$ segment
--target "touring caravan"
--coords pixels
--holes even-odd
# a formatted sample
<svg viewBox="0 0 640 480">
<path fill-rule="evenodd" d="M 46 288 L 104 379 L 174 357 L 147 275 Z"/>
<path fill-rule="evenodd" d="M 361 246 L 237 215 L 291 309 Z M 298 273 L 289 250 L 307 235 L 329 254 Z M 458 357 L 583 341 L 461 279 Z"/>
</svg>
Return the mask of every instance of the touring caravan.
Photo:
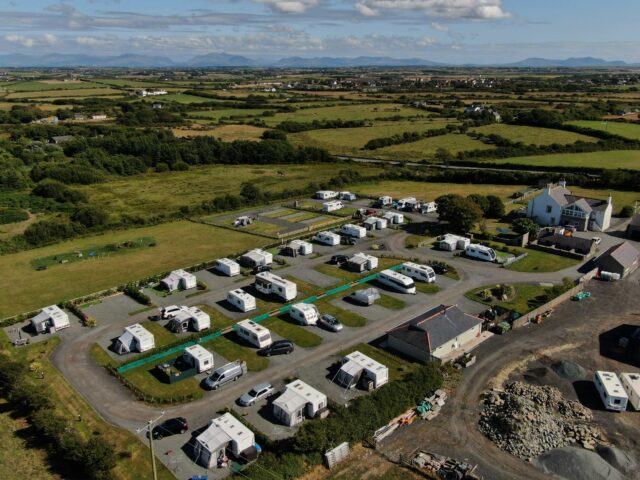
<svg viewBox="0 0 640 480">
<path fill-rule="evenodd" d="M 631 404 L 636 411 L 640 411 L 640 373 L 622 373 L 619 378 L 622 386 L 627 394 L 629 403 Z"/>
<path fill-rule="evenodd" d="M 215 419 L 211 420 L 206 430 L 196 437 L 193 446 L 194 462 L 207 468 L 220 467 L 228 463 L 227 452 L 243 462 L 248 458 L 256 458 L 255 436 L 252 431 L 230 413 L 226 413 Z"/>
<path fill-rule="evenodd" d="M 197 280 L 195 275 L 184 270 L 180 269 L 171 272 L 169 275 L 160 281 L 160 286 L 170 292 L 178 290 L 185 290 L 197 287 Z"/>
<path fill-rule="evenodd" d="M 378 267 L 378 259 L 374 256 L 360 252 L 355 254 L 350 258 L 348 260 L 346 266 L 348 270 L 360 273 L 365 271 L 372 270 Z"/>
<path fill-rule="evenodd" d="M 326 190 L 321 190 L 323 191 L 317 191 L 314 196 L 318 199 L 323 200 L 328 200 L 333 199 L 338 197 L 338 192 Z"/>
<path fill-rule="evenodd" d="M 332 232 L 326 231 L 322 231 L 315 236 L 315 240 L 319 243 L 330 246 L 340 245 L 340 235 Z"/>
<path fill-rule="evenodd" d="M 147 330 L 139 324 L 134 324 L 125 328 L 123 334 L 115 340 L 114 351 L 119 354 L 138 352 L 142 353 L 155 347 L 154 337 L 152 333 Z"/>
<path fill-rule="evenodd" d="M 42 309 L 40 313 L 35 316 L 31 319 L 31 323 L 33 330 L 37 333 L 44 333 L 48 331 L 52 333 L 58 330 L 70 327 L 69 315 L 56 305 L 52 305 Z"/>
<path fill-rule="evenodd" d="M 196 344 L 186 348 L 183 354 L 183 360 L 186 364 L 197 368 L 198 374 L 209 370 L 214 367 L 214 358 L 212 353 L 200 345 Z"/>
<path fill-rule="evenodd" d="M 465 255 L 470 258 L 475 258 L 484 261 L 494 262 L 498 258 L 495 252 L 492 248 L 477 244 L 469 244 L 465 250 Z"/>
<path fill-rule="evenodd" d="M 362 222 L 367 230 L 381 230 L 387 228 L 387 224 L 388 222 L 386 218 L 369 217 Z"/>
<path fill-rule="evenodd" d="M 219 272 L 229 277 L 239 275 L 240 273 L 240 265 L 236 262 L 227 258 L 221 258 L 216 261 L 214 268 Z"/>
<path fill-rule="evenodd" d="M 268 295 L 274 294 L 286 301 L 290 301 L 296 298 L 297 294 L 297 287 L 295 283 L 268 272 L 261 272 L 255 275 L 255 288 L 261 293 Z"/>
<path fill-rule="evenodd" d="M 357 200 L 357 196 L 356 195 L 352 193 L 347 191 L 344 191 L 339 193 L 339 198 L 342 200 L 349 201 L 353 201 Z"/>
<path fill-rule="evenodd" d="M 415 284 L 412 278 L 404 275 L 393 270 L 383 270 L 378 276 L 378 281 L 382 284 L 392 289 L 402 293 L 415 294 L 416 290 Z"/>
<path fill-rule="evenodd" d="M 237 335 L 252 345 L 258 348 L 265 348 L 272 344 L 272 338 L 268 329 L 250 320 L 244 320 L 237 323 L 235 328 Z"/>
<path fill-rule="evenodd" d="M 387 367 L 358 351 L 354 351 L 341 359 L 341 366 L 336 375 L 335 379 L 338 384 L 351 389 L 359 384 L 367 390 L 377 389 L 389 382 L 389 372 Z"/>
<path fill-rule="evenodd" d="M 316 325 L 318 320 L 320 316 L 318 309 L 315 305 L 311 304 L 303 303 L 299 303 L 291 306 L 291 308 L 289 312 L 291 317 L 296 321 L 302 325 L 307 326 L 312 325 Z"/>
<path fill-rule="evenodd" d="M 210 327 L 210 317 L 207 313 L 196 307 L 190 307 L 182 306 L 175 314 L 167 326 L 167 328 L 175 333 L 182 333 L 191 330 L 199 332 Z"/>
<path fill-rule="evenodd" d="M 273 263 L 273 255 L 270 253 L 261 249 L 255 249 L 246 253 L 240 257 L 240 264 L 249 268 L 254 268 L 260 266 L 265 266 L 269 265 Z"/>
<path fill-rule="evenodd" d="M 313 245 L 309 242 L 302 240 L 292 240 L 288 245 L 289 248 L 301 255 L 309 255 L 313 253 Z"/>
<path fill-rule="evenodd" d="M 253 296 L 241 289 L 234 289 L 236 290 L 229 291 L 227 297 L 228 302 L 239 310 L 243 312 L 247 312 L 256 309 L 256 300 Z"/>
<path fill-rule="evenodd" d="M 446 234 L 438 238 L 438 248 L 442 250 L 450 251 L 459 250 L 465 250 L 468 245 L 470 245 L 471 241 L 469 238 L 459 236 L 451 234 Z"/>
<path fill-rule="evenodd" d="M 594 375 L 593 382 L 606 409 L 614 411 L 622 411 L 626 410 L 628 400 L 628 396 L 616 374 L 612 372 L 600 371 L 596 371 Z"/>
<path fill-rule="evenodd" d="M 324 202 L 322 205 L 322 211 L 327 213 L 330 212 L 336 211 L 341 209 L 344 207 L 343 203 L 339 200 L 332 200 L 330 201 Z"/>
<path fill-rule="evenodd" d="M 392 205 L 393 201 L 392 197 L 390 196 L 382 196 L 377 199 L 376 206 L 381 207 Z"/>
<path fill-rule="evenodd" d="M 437 205 L 436 203 L 432 201 L 433 202 L 424 202 L 420 204 L 419 209 L 421 214 L 425 214 L 437 212 Z"/>
<path fill-rule="evenodd" d="M 389 224 L 394 224 L 398 225 L 403 223 L 404 221 L 404 216 L 403 214 L 398 212 L 389 211 L 384 213 L 383 218 L 387 220 Z"/>
<path fill-rule="evenodd" d="M 361 238 L 366 237 L 366 228 L 362 227 L 352 224 L 346 224 L 341 226 L 340 232 L 344 235 L 356 238 Z"/>
<path fill-rule="evenodd" d="M 412 211 L 415 207 L 418 202 L 417 202 L 416 198 L 412 197 L 406 197 L 408 198 L 403 198 L 398 200 L 396 203 L 396 208 L 399 210 L 408 211 Z"/>
<path fill-rule="evenodd" d="M 379 291 L 375 288 L 368 288 L 366 289 L 361 289 L 353 292 L 347 297 L 352 301 L 365 306 L 369 306 L 374 304 L 376 300 L 380 299 L 380 295 Z"/>
<path fill-rule="evenodd" d="M 291 427 L 303 422 L 305 417 L 314 418 L 327 408 L 327 396 L 300 380 L 296 380 L 286 385 L 284 391 L 273 403 L 273 411 L 275 418 L 285 425 Z"/>
<path fill-rule="evenodd" d="M 404 262 L 399 271 L 401 273 L 416 280 L 428 283 L 436 282 L 436 275 L 434 270 L 430 266 L 409 262 Z"/>
</svg>

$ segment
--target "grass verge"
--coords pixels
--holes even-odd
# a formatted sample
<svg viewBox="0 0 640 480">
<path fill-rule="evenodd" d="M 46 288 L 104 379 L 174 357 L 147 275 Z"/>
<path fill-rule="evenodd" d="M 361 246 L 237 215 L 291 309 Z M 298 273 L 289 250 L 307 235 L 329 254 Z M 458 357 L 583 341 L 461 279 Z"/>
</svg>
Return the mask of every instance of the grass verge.
<svg viewBox="0 0 640 480">
<path fill-rule="evenodd" d="M 242 345 L 241 340 L 234 331 L 210 341 L 201 345 L 206 348 L 214 351 L 229 361 L 242 360 L 246 362 L 248 370 L 253 371 L 260 371 L 266 369 L 269 363 L 268 358 L 257 355 L 256 349 Z"/>
<path fill-rule="evenodd" d="M 293 324 L 288 313 L 277 316 L 271 317 L 260 323 L 284 338 L 290 340 L 300 347 L 306 348 L 310 348 L 318 346 L 322 343 L 322 338 L 304 327 L 295 324 Z"/>
</svg>

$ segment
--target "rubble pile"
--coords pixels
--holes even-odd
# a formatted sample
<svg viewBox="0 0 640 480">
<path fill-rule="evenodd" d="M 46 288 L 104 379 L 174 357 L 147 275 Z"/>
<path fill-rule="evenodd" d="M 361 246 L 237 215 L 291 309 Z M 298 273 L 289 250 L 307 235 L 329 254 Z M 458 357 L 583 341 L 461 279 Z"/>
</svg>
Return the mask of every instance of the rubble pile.
<svg viewBox="0 0 640 480">
<path fill-rule="evenodd" d="M 542 453 L 557 448 L 575 444 L 593 450 L 600 435 L 599 429 L 589 424 L 592 419 L 591 411 L 577 402 L 564 399 L 558 389 L 547 386 L 535 386 L 520 382 L 508 383 L 505 390 L 491 390 L 485 393 L 479 426 L 480 431 L 503 450 L 520 458 L 530 461 Z"/>
</svg>

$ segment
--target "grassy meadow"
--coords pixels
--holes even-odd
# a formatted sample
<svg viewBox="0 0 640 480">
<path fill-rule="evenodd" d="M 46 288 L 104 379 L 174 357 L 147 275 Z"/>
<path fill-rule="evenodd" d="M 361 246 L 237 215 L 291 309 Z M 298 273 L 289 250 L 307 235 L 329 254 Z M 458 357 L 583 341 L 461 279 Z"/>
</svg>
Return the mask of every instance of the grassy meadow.
<svg viewBox="0 0 640 480">
<path fill-rule="evenodd" d="M 465 196 L 474 193 L 486 195 L 496 195 L 506 200 L 514 193 L 524 189 L 525 187 L 521 185 L 463 184 L 419 182 L 407 181 L 399 181 L 393 180 L 361 185 L 355 185 L 350 190 L 360 195 L 376 197 L 384 195 L 388 195 L 397 198 L 413 196 L 419 199 L 432 200 L 442 195 L 451 193 Z"/>
<path fill-rule="evenodd" d="M 568 122 L 569 124 L 608 132 L 617 135 L 634 140 L 640 140 L 640 124 L 629 123 L 625 122 L 617 122 L 611 121 L 607 122 L 601 121 L 571 121 L 573 122 Z"/>
<path fill-rule="evenodd" d="M 278 113 L 273 116 L 263 118 L 267 125 L 274 126 L 284 121 L 307 122 L 327 120 L 372 120 L 398 116 L 403 117 L 427 116 L 425 112 L 398 104 L 384 104 L 354 104 L 343 106 L 338 106 L 300 109 L 294 112 L 286 113 Z"/>
<path fill-rule="evenodd" d="M 640 151 L 636 150 L 614 150 L 610 151 L 579 153 L 553 154 L 546 155 L 515 157 L 502 159 L 490 160 L 486 161 L 495 164 L 515 164 L 528 165 L 534 167 L 546 167 L 557 166 L 570 168 L 575 167 L 605 168 L 612 169 L 640 169 Z"/>
<path fill-rule="evenodd" d="M 266 129 L 261 127 L 256 127 L 251 125 L 235 124 L 223 125 L 219 127 L 211 129 L 187 128 L 173 128 L 172 131 L 176 137 L 212 136 L 220 139 L 220 140 L 229 142 L 237 140 L 259 140 Z"/>
<path fill-rule="evenodd" d="M 442 148 L 453 154 L 463 151 L 472 150 L 487 150 L 495 147 L 481 142 L 463 134 L 448 134 L 445 135 L 422 139 L 416 142 L 407 143 L 385 147 L 371 151 L 368 155 L 378 158 L 390 160 L 397 160 L 418 161 L 427 159 L 427 157 L 434 155 L 438 149 Z"/>
<path fill-rule="evenodd" d="M 495 134 L 501 136 L 515 142 L 521 142 L 525 144 L 538 145 L 563 144 L 573 143 L 577 141 L 590 142 L 594 142 L 598 140 L 597 138 L 566 131 L 547 128 L 501 124 L 489 124 L 472 130 L 486 135 Z"/>
</svg>

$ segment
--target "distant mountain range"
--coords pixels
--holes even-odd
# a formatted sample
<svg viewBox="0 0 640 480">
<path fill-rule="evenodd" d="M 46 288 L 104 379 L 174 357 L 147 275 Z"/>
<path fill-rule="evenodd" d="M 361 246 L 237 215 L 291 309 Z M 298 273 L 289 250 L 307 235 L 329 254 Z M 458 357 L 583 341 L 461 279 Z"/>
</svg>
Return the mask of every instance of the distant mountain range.
<svg viewBox="0 0 640 480">
<path fill-rule="evenodd" d="M 561 59 L 528 58 L 519 62 L 500 64 L 471 64 L 459 65 L 436 62 L 419 58 L 400 58 L 367 56 L 353 57 L 316 57 L 312 58 L 288 57 L 273 61 L 258 60 L 239 55 L 220 53 L 211 53 L 195 56 L 187 60 L 177 61 L 167 57 L 137 54 L 125 54 L 117 56 L 97 56 L 82 54 L 62 54 L 32 55 L 12 54 L 0 55 L 0 67 L 115 67 L 148 68 L 180 67 L 189 68 L 241 67 L 310 68 L 373 67 L 453 67 L 457 66 L 472 67 L 540 68 L 558 67 L 563 68 L 598 67 L 623 67 L 640 66 L 640 64 L 630 64 L 623 61 L 611 61 L 590 57 Z"/>
</svg>

